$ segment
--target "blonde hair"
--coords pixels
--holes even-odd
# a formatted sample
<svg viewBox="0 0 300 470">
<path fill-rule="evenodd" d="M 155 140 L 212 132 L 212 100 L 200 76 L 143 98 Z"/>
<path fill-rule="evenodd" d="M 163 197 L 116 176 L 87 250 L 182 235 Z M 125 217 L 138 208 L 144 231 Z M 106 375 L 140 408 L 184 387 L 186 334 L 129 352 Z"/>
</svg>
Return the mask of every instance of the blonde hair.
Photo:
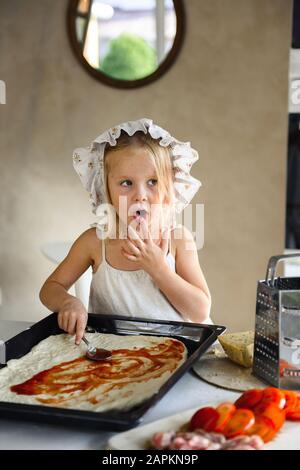
<svg viewBox="0 0 300 470">
<path fill-rule="evenodd" d="M 174 201 L 174 188 L 173 184 L 174 180 L 174 175 L 170 153 L 170 148 L 161 146 L 157 139 L 153 139 L 149 133 L 146 134 L 142 131 L 137 131 L 134 135 L 130 136 L 124 131 L 122 129 L 120 136 L 117 140 L 117 144 L 114 146 L 107 145 L 105 149 L 104 158 L 104 169 L 106 192 L 109 203 L 111 203 L 108 186 L 109 163 L 107 158 L 105 158 L 107 153 L 113 152 L 132 146 L 143 148 L 147 150 L 150 157 L 155 168 L 158 182 L 157 181 L 159 195 L 162 201 L 166 198 L 169 204 Z"/>
</svg>

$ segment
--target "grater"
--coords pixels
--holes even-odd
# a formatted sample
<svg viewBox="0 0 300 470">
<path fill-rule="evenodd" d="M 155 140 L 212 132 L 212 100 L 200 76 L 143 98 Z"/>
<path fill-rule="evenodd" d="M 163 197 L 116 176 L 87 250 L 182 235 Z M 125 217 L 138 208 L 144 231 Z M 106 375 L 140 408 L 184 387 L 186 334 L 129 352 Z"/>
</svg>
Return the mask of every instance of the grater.
<svg viewBox="0 0 300 470">
<path fill-rule="evenodd" d="M 274 386 L 285 389 L 300 389 L 300 277 L 275 277 L 277 264 L 281 260 L 288 258 L 300 256 L 300 254 L 289 254 L 273 256 L 269 260 L 265 280 L 258 281 L 257 289 L 254 346 L 253 375 Z"/>
</svg>

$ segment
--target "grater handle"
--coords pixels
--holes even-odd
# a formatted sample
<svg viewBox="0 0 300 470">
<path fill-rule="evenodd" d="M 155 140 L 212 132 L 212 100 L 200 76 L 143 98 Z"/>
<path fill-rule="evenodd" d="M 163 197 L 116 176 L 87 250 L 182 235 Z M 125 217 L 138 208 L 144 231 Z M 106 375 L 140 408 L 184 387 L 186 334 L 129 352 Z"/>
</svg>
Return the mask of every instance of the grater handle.
<svg viewBox="0 0 300 470">
<path fill-rule="evenodd" d="M 285 254 L 273 256 L 269 259 L 266 275 L 266 283 L 270 285 L 272 287 L 274 287 L 274 283 L 277 265 L 279 261 L 289 258 L 291 258 L 300 257 L 300 253 L 294 253 L 290 254 Z"/>
</svg>

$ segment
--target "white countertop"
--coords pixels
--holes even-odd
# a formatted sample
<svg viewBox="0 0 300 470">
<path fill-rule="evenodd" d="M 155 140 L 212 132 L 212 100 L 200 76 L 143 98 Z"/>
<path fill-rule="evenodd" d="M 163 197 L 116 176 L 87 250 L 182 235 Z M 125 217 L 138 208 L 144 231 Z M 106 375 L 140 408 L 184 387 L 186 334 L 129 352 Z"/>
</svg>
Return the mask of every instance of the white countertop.
<svg viewBox="0 0 300 470">
<path fill-rule="evenodd" d="M 12 450 L 17 449 L 24 450 L 29 449 L 38 450 L 96 450 L 105 449 L 108 438 L 117 433 L 98 430 L 84 430 L 79 427 L 70 427 L 54 425 L 46 423 L 38 423 L 4 419 L 0 419 L 0 450 Z M 194 407 L 200 407 L 208 403 L 219 401 L 234 401 L 240 394 L 209 385 L 201 380 L 192 372 L 192 371 L 185 374 L 159 402 L 145 414 L 141 425 L 151 422 Z M 20 330 L 20 322 L 7 322 L 1 322 L 2 335 L 5 335 L 4 326 L 10 329 L 15 329 L 15 323 Z M 32 325 L 28 322 L 28 326 Z M 26 324 L 22 327 L 26 328 Z"/>
<path fill-rule="evenodd" d="M 45 423 L 34 423 L 0 419 L 0 450 L 20 449 L 51 450 L 96 450 L 105 449 L 108 438 L 112 436 L 117 432 L 105 432 L 100 430 L 86 431 L 79 428 L 58 426 Z M 212 386 L 202 381 L 192 372 L 187 372 L 158 403 L 144 415 L 144 419 L 141 424 L 142 425 L 179 412 L 185 410 L 217 401 L 233 401 L 241 394 L 232 392 Z"/>
</svg>

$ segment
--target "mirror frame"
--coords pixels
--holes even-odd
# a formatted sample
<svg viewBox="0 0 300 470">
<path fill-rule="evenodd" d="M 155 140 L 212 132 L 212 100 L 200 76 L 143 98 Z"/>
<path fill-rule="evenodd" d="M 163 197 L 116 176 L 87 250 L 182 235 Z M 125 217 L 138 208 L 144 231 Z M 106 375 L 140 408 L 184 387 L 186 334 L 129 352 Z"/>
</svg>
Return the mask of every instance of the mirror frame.
<svg viewBox="0 0 300 470">
<path fill-rule="evenodd" d="M 173 45 L 169 52 L 156 70 L 151 74 L 141 79 L 127 81 L 113 78 L 93 68 L 86 60 L 83 56 L 79 43 L 76 36 L 76 26 L 77 8 L 79 0 L 69 0 L 67 11 L 67 27 L 68 35 L 71 47 L 76 57 L 80 63 L 89 74 L 99 81 L 107 85 L 115 88 L 128 89 L 141 87 L 149 84 L 160 78 L 171 66 L 175 61 L 181 49 L 184 40 L 186 27 L 186 18 L 183 0 L 173 0 L 177 23 L 177 29 Z"/>
</svg>

